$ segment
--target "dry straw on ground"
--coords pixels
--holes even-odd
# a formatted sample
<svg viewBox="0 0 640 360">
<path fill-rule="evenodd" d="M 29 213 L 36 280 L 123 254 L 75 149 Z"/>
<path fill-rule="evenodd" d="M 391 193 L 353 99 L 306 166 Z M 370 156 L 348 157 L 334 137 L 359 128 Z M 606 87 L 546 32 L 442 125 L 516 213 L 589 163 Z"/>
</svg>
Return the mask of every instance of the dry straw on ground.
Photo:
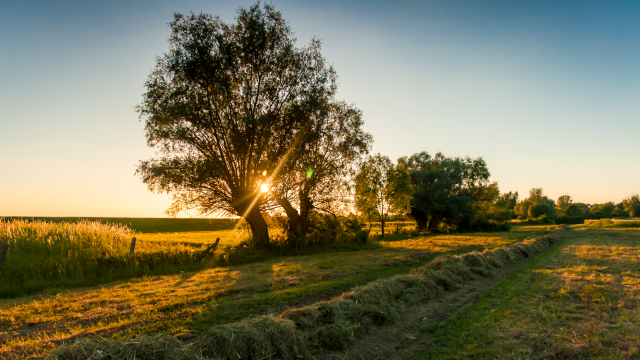
<svg viewBox="0 0 640 360">
<path fill-rule="evenodd" d="M 60 348 L 50 355 L 48 359 L 66 360 L 87 359 L 255 359 L 283 359 L 310 358 L 310 354 L 317 350 L 346 348 L 356 338 L 362 336 L 370 325 L 380 325 L 394 321 L 403 308 L 430 300 L 442 292 L 452 290 L 465 281 L 490 274 L 496 269 L 542 252 L 549 248 L 563 237 L 565 231 L 557 231 L 552 234 L 526 239 L 519 243 L 495 249 L 438 259 L 408 274 L 379 280 L 358 288 L 335 299 L 296 309 L 290 309 L 278 316 L 260 316 L 230 324 L 214 326 L 206 332 L 188 340 L 181 341 L 166 335 L 130 339 L 94 341 L 80 340 Z M 565 230 L 565 226 L 555 230 Z"/>
</svg>

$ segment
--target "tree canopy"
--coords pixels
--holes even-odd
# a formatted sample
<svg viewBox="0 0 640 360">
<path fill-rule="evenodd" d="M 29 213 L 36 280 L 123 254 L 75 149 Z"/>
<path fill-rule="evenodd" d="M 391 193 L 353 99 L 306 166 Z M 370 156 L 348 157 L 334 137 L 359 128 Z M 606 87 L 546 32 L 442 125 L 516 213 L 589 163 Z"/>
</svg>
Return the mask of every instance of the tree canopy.
<svg viewBox="0 0 640 360">
<path fill-rule="evenodd" d="M 631 216 L 636 217 L 640 217 L 640 197 L 637 193 L 623 200 L 622 204 L 625 211 L 626 210 L 630 215 Z"/>
<path fill-rule="evenodd" d="M 371 223 L 371 215 L 376 216 L 381 222 L 381 235 L 384 236 L 384 227 L 386 218 L 392 210 L 393 203 L 392 196 L 392 185 L 390 176 L 394 169 L 393 164 L 389 158 L 379 153 L 369 157 L 360 164 L 355 179 L 355 205 L 357 210 L 368 216 Z"/>
<path fill-rule="evenodd" d="M 532 188 L 529 192 L 529 197 L 518 203 L 515 208 L 515 212 L 518 217 L 523 219 L 530 218 L 537 218 L 544 215 L 551 219 L 555 218 L 556 210 L 555 202 L 543 194 L 542 188 Z"/>
<path fill-rule="evenodd" d="M 274 190 L 276 199 L 287 215 L 289 236 L 305 237 L 309 229 L 309 216 L 313 210 L 333 214 L 350 211 L 352 174 L 355 164 L 369 149 L 373 137 L 362 130 L 363 121 L 361 111 L 351 105 L 341 102 L 333 102 L 327 105 L 327 112 L 313 117 L 312 131 L 315 139 L 306 143 L 295 155 L 290 163 L 292 167 L 286 171 L 286 179 L 277 184 Z"/>
<path fill-rule="evenodd" d="M 247 9 L 240 8 L 235 24 L 225 24 L 217 17 L 206 14 L 175 14 L 170 26 L 169 51 L 159 58 L 146 83 L 146 90 L 138 110 L 145 123 L 147 143 L 158 151 L 156 156 L 139 164 L 137 172 L 151 191 L 172 193 L 174 201 L 167 213 L 174 214 L 184 209 L 196 209 L 203 214 L 225 213 L 244 217 L 251 227 L 254 238 L 262 244 L 269 243 L 268 229 L 261 212 L 277 205 L 270 191 L 261 193 L 261 186 L 282 182 L 289 175 L 283 169 L 296 168 L 292 163 L 295 156 L 316 138 L 312 130 L 313 116 L 325 110 L 336 91 L 334 70 L 326 64 L 320 52 L 320 41 L 314 40 L 306 47 L 296 48 L 296 39 L 282 16 L 269 5 L 256 4 Z"/>
<path fill-rule="evenodd" d="M 453 228 L 461 230 L 470 230 L 487 225 L 489 221 L 505 221 L 510 218 L 508 204 L 511 194 L 506 200 L 505 206 L 500 206 L 497 202 L 500 197 L 497 183 L 489 183 L 490 174 L 483 158 L 474 159 L 468 158 L 449 158 L 440 153 L 436 154 L 433 158 L 426 152 L 421 152 L 406 158 L 400 158 L 398 162 L 409 172 L 412 186 L 411 213 L 420 228 L 434 230 Z"/>
</svg>

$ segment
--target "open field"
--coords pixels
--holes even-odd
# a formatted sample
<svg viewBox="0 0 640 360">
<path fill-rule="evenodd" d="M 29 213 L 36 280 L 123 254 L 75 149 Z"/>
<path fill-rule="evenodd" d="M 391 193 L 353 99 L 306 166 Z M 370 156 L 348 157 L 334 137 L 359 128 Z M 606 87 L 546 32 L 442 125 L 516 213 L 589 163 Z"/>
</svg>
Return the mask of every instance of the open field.
<svg viewBox="0 0 640 360">
<path fill-rule="evenodd" d="M 605 227 L 621 227 L 634 228 L 640 227 L 640 219 L 607 219 L 593 220 L 587 219 L 584 224 L 588 226 Z"/>
<path fill-rule="evenodd" d="M 481 296 L 475 304 L 454 318 L 441 322 L 426 324 L 419 335 L 426 337 L 428 351 L 417 355 L 411 359 L 498 358 L 502 359 L 543 358 L 587 359 L 617 359 L 638 358 L 640 354 L 640 271 L 640 231 L 631 229 L 596 229 L 584 226 L 575 226 L 571 237 L 549 252 L 539 257 L 492 290 Z"/>
<path fill-rule="evenodd" d="M 235 245 L 241 241 L 248 239 L 248 233 L 237 230 L 219 230 L 217 231 L 202 231 L 151 233 L 135 234 L 136 238 L 141 241 L 178 243 L 185 244 L 210 244 L 215 242 L 216 238 L 220 238 L 220 245 L 223 246 Z"/>
<path fill-rule="evenodd" d="M 0 298 L 13 297 L 37 292 L 46 289 L 95 285 L 113 280 L 155 274 L 164 274 L 201 268 L 213 259 L 203 253 L 205 245 L 187 246 L 180 243 L 141 241 L 136 242 L 134 255 L 130 255 L 131 239 L 135 234 L 126 227 L 118 224 L 105 225 L 98 222 L 81 221 L 72 223 L 62 222 L 58 223 L 37 221 L 5 221 L 0 218 L 0 245 L 9 247 L 2 268 L 3 280 L 0 284 Z"/>
<path fill-rule="evenodd" d="M 385 222 L 385 236 L 389 235 L 393 235 L 397 234 L 401 232 L 409 232 L 416 231 L 416 223 L 412 221 L 395 221 L 391 222 Z M 381 222 L 373 222 L 371 227 L 370 236 L 379 236 L 381 233 Z M 366 224 L 364 228 L 369 229 L 369 224 Z"/>
<path fill-rule="evenodd" d="M 104 217 L 100 218 L 94 217 L 16 217 L 8 216 L 4 217 L 5 221 L 17 220 L 61 223 L 65 222 L 69 223 L 76 222 L 83 220 L 91 222 L 99 221 L 104 224 L 117 224 L 125 226 L 137 233 L 165 233 L 184 232 L 207 231 L 232 230 L 238 223 L 238 219 L 231 219 L 217 218 L 213 219 L 197 218 L 116 218 Z"/>
<path fill-rule="evenodd" d="M 518 241 L 530 235 L 548 232 L 548 228 L 540 227 L 525 231 L 491 234 L 445 235 L 429 235 L 411 239 L 380 242 L 377 246 L 357 251 L 277 258 L 258 263 L 188 272 L 177 275 L 145 277 L 82 290 L 64 291 L 54 295 L 42 295 L 26 298 L 0 301 L 0 357 L 12 359 L 36 356 L 46 353 L 61 343 L 71 341 L 79 336 L 89 337 L 98 336 L 113 338 L 159 332 L 175 334 L 188 332 L 198 333 L 213 325 L 234 321 L 258 314 L 278 313 L 292 306 L 299 306 L 326 299 L 373 280 L 407 272 L 438 256 L 497 247 Z"/>
</svg>

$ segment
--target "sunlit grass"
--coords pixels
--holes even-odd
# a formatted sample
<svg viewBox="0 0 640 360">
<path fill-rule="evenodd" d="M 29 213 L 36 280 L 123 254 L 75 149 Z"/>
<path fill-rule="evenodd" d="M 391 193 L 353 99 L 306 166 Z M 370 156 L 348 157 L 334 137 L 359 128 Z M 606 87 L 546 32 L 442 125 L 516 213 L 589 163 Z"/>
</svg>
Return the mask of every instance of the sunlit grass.
<svg viewBox="0 0 640 360">
<path fill-rule="evenodd" d="M 558 248 L 538 258 L 489 293 L 482 296 L 476 304 L 456 318 L 444 323 L 427 325 L 423 330 L 430 343 L 430 350 L 414 358 L 421 359 L 499 358 L 503 359 L 542 358 L 627 359 L 640 357 L 640 310 L 640 231 L 618 231 L 609 229 L 574 232 L 574 239 L 567 240 Z"/>
<path fill-rule="evenodd" d="M 0 298 L 16 296 L 48 289 L 73 286 L 92 285 L 118 279 L 161 273 L 169 271 L 193 269 L 200 267 L 203 260 L 201 254 L 204 246 L 185 246 L 177 243 L 140 241 L 136 243 L 134 255 L 130 256 L 131 239 L 136 235 L 125 226 L 118 224 L 102 224 L 98 222 L 55 223 L 39 221 L 25 221 L 21 220 L 5 221 L 0 218 L 0 245 L 8 244 L 8 252 L 2 268 L 0 287 Z"/>
<path fill-rule="evenodd" d="M 69 341 L 78 336 L 91 336 L 116 337 L 159 332 L 177 333 L 202 331 L 212 325 L 234 321 L 258 314 L 279 313 L 291 306 L 298 306 L 330 298 L 357 285 L 380 278 L 407 272 L 442 254 L 467 252 L 472 250 L 499 246 L 517 241 L 526 235 L 504 233 L 496 236 L 466 235 L 433 235 L 404 240 L 384 242 L 365 250 L 279 258 L 251 264 L 210 269 L 167 276 L 151 276 L 84 290 L 70 291 L 22 299 L 0 301 L 0 326 L 0 358 L 21 358 L 43 354 L 65 341 Z"/>
<path fill-rule="evenodd" d="M 99 222 L 106 225 L 119 225 L 124 226 L 138 233 L 175 232 L 214 231 L 225 230 L 232 230 L 238 225 L 239 219 L 215 218 L 210 219 L 202 218 L 126 218 L 104 217 L 100 218 L 94 217 L 5 217 L 5 221 L 18 220 L 33 222 L 74 223 L 82 221 L 89 222 Z"/>
</svg>

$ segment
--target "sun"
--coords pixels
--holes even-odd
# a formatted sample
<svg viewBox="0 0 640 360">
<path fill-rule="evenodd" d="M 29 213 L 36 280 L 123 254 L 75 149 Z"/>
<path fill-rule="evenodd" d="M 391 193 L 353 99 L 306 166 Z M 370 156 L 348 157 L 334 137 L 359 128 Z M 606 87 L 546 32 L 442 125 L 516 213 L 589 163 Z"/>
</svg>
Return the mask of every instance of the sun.
<svg viewBox="0 0 640 360">
<path fill-rule="evenodd" d="M 260 187 L 260 191 L 263 193 L 265 193 L 269 191 L 269 185 L 266 183 L 262 183 Z"/>
</svg>

